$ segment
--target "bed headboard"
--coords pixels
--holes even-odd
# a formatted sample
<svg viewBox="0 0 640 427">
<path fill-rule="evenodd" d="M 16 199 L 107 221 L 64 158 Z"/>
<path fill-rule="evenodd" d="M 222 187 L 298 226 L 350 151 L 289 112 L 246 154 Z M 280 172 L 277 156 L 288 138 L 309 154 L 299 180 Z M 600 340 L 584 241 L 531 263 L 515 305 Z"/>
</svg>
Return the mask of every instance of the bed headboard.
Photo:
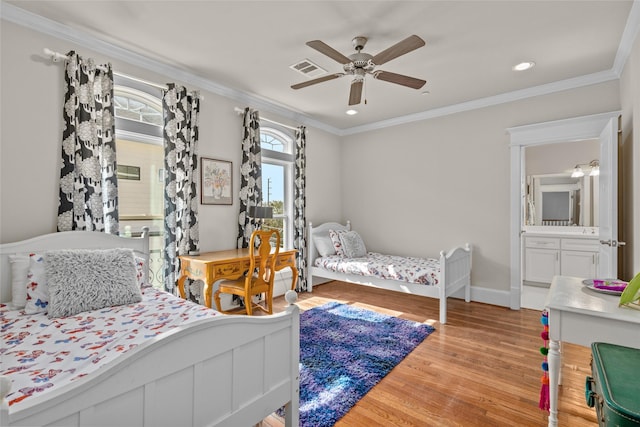
<svg viewBox="0 0 640 427">
<path fill-rule="evenodd" d="M 328 236 L 329 230 L 351 230 L 351 224 L 348 220 L 345 225 L 335 222 L 329 222 L 321 224 L 315 228 L 312 223 L 309 223 L 308 228 L 307 253 L 308 253 L 307 266 L 313 266 L 313 263 L 318 256 L 318 254 L 313 238 L 314 234 L 316 235 L 320 235 L 324 234 Z"/>
<path fill-rule="evenodd" d="M 20 253 L 29 253 L 61 249 L 97 249 L 120 248 L 130 248 L 139 256 L 144 258 L 147 266 L 149 265 L 149 227 L 143 227 L 141 237 L 133 238 L 122 237 L 101 232 L 91 231 L 69 231 L 46 234 L 22 241 L 12 243 L 0 244 L 0 302 L 10 302 L 12 298 L 11 271 L 9 260 L 9 255 Z M 148 283 L 148 269 L 145 270 L 144 282 Z"/>
</svg>

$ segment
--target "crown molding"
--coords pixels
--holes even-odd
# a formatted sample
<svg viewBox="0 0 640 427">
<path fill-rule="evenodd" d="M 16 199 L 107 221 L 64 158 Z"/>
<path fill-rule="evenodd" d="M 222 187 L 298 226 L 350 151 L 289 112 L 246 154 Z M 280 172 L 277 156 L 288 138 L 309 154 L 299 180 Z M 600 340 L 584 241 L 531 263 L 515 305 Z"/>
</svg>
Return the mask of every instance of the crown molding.
<svg viewBox="0 0 640 427">
<path fill-rule="evenodd" d="M 640 27 L 640 0 L 634 0 L 612 68 L 608 70 L 524 89 L 429 110 L 363 125 L 342 129 L 326 124 L 290 107 L 259 96 L 228 87 L 185 70 L 144 56 L 104 41 L 85 33 L 4 2 L 0 3 L 0 13 L 2 19 L 60 39 L 82 46 L 147 70 L 152 71 L 251 106 L 260 110 L 267 111 L 301 124 L 317 128 L 338 136 L 345 136 L 444 116 L 502 104 L 619 79 Z"/>
<path fill-rule="evenodd" d="M 493 106 L 517 101 L 537 96 L 545 95 L 576 88 L 605 82 L 618 79 L 620 76 L 611 70 L 609 70 L 555 82 L 474 100 L 403 116 L 343 130 L 343 135 L 355 134 L 413 122 L 420 121 Z"/>
<path fill-rule="evenodd" d="M 633 2 L 617 52 L 612 69 L 619 77 L 621 75 L 625 64 L 630 54 L 635 40 L 640 30 L 640 0 L 635 0 Z"/>
</svg>

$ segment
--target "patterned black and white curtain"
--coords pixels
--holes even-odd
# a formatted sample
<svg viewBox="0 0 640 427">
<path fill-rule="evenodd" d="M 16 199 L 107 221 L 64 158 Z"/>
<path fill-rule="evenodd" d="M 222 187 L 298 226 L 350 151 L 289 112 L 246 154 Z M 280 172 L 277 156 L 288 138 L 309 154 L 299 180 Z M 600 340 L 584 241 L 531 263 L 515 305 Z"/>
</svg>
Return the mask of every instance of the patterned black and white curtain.
<svg viewBox="0 0 640 427">
<path fill-rule="evenodd" d="M 57 226 L 58 231 L 80 230 L 103 231 L 107 233 L 118 234 L 118 202 L 114 112 L 113 97 L 114 92 L 113 75 L 111 64 L 96 66 L 93 59 L 84 59 L 71 50 L 65 63 L 65 80 L 66 86 L 63 116 L 64 126 L 62 141 L 62 159 Z"/>
<path fill-rule="evenodd" d="M 241 179 L 239 195 L 239 208 L 237 248 L 245 248 L 249 246 L 250 238 L 254 228 L 251 218 L 247 217 L 248 206 L 256 206 L 260 204 L 262 200 L 262 168 L 260 138 L 259 112 L 246 107 L 244 112 L 242 150 Z"/>
<path fill-rule="evenodd" d="M 294 195 L 294 239 L 293 243 L 294 247 L 297 251 L 297 266 L 299 273 L 299 281 L 296 291 L 307 291 L 307 238 L 306 215 L 305 211 L 306 207 L 306 129 L 303 125 L 296 129 L 295 136 L 296 141 Z"/>
<path fill-rule="evenodd" d="M 197 193 L 198 165 L 197 158 L 198 126 L 200 102 L 198 93 L 188 93 L 184 87 L 168 83 L 168 89 L 163 92 L 164 127 L 163 131 L 165 150 L 165 186 L 164 199 L 165 217 L 164 234 L 165 238 L 164 265 L 164 287 L 166 291 L 175 293 L 176 280 L 179 273 L 179 256 L 199 250 L 198 202 Z M 190 286 L 185 286 L 187 298 L 204 304 L 200 292 L 191 292 Z"/>
</svg>

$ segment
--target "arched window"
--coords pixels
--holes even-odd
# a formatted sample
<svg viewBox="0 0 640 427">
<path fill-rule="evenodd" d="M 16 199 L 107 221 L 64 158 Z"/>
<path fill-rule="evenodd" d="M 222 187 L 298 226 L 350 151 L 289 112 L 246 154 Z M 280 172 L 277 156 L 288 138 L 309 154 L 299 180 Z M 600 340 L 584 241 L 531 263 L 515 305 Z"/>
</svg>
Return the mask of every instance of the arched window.
<svg viewBox="0 0 640 427">
<path fill-rule="evenodd" d="M 269 127 L 260 127 L 260 133 L 262 161 L 262 199 L 264 205 L 273 207 L 275 218 L 265 221 L 265 227 L 275 228 L 279 230 L 283 247 L 293 247 L 293 223 L 292 219 L 293 209 L 293 184 L 294 146 L 292 132 L 286 129 L 273 127 L 270 123 Z"/>
<path fill-rule="evenodd" d="M 144 226 L 150 227 L 150 252 L 149 275 L 151 282 L 155 287 L 162 288 L 163 256 L 164 241 L 163 236 L 164 208 L 164 145 L 162 136 L 163 120 L 161 89 L 119 76 L 115 76 L 114 99 L 116 131 L 116 148 L 118 168 L 118 191 L 121 234 L 136 236 Z"/>
</svg>

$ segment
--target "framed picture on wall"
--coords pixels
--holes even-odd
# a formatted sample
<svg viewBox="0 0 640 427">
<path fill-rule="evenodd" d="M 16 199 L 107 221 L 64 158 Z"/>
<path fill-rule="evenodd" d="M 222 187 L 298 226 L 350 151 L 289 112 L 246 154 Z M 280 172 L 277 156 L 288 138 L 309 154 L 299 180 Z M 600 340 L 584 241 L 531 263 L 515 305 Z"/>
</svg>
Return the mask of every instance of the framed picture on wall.
<svg viewBox="0 0 640 427">
<path fill-rule="evenodd" d="M 201 157 L 201 178 L 200 182 L 201 198 L 201 204 L 214 205 L 230 205 L 233 203 L 232 190 L 233 186 L 232 179 L 232 162 L 227 161 Z"/>
</svg>

